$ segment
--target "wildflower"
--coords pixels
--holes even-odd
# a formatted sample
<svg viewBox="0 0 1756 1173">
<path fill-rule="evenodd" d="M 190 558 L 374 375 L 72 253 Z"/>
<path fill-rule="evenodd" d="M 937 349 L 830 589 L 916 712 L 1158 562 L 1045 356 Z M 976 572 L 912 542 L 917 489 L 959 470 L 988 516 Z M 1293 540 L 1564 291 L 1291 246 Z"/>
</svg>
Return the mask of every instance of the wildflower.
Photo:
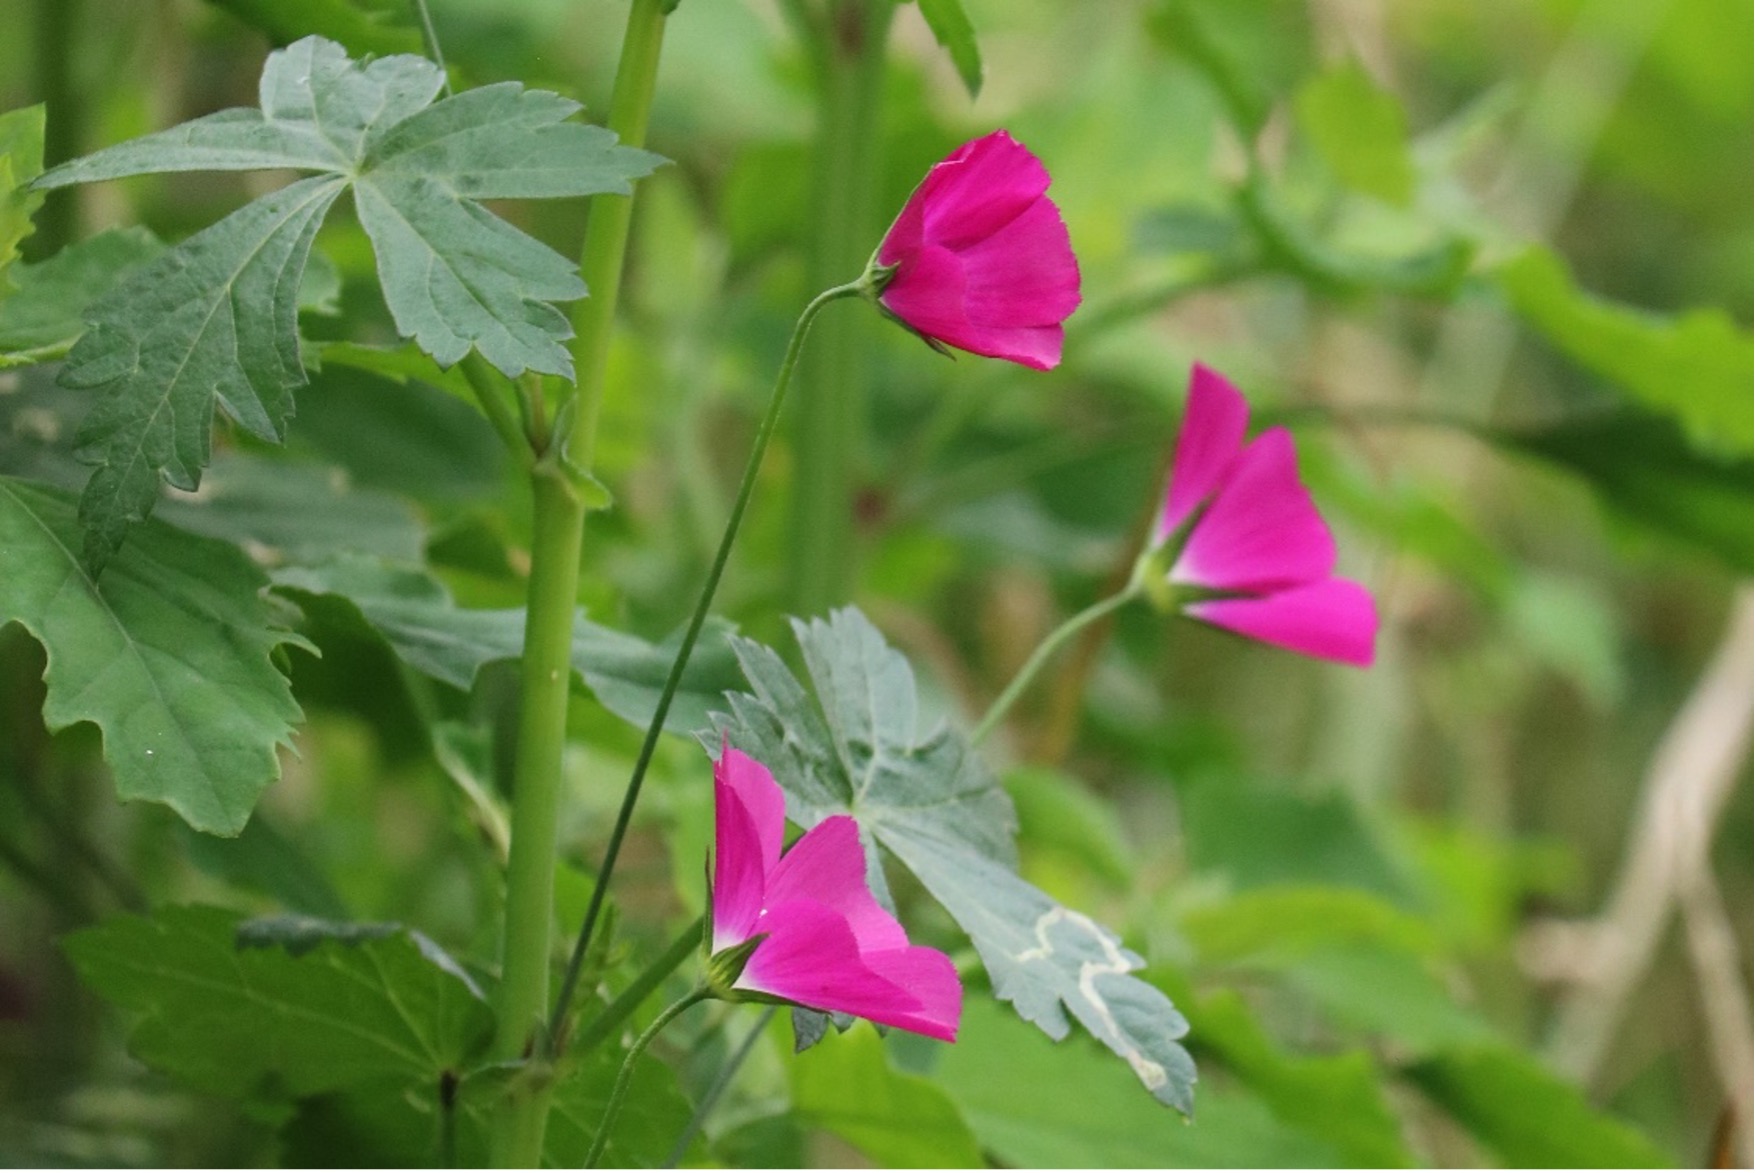
<svg viewBox="0 0 1756 1173">
<path fill-rule="evenodd" d="M 1334 538 L 1299 479 L 1293 441 L 1284 428 L 1272 428 L 1244 444 L 1249 408 L 1242 395 L 1219 374 L 1197 363 L 1193 370 L 1187 410 L 1177 445 L 1166 500 L 1157 524 L 1155 548 L 1142 561 L 1146 589 L 1160 604 L 1235 633 L 1310 656 L 1364 666 L 1372 663 L 1378 619 L 1372 597 L 1361 584 L 1332 576 L 1337 556 Z"/>
<path fill-rule="evenodd" d="M 821 1011 L 846 1013 L 947 1041 L 955 1040 L 962 999 L 961 983 L 949 958 L 935 949 L 909 945 L 900 923 L 878 903 L 867 886 L 865 857 L 856 821 L 848 816 L 832 816 L 808 831 L 782 858 L 785 797 L 765 766 L 727 745 L 715 765 L 716 838 L 711 905 L 709 984 L 719 998 L 791 1002 Z"/>
<path fill-rule="evenodd" d="M 1065 225 L 1055 204 L 1045 194 L 1052 179 L 1039 159 L 1002 129 L 963 145 L 933 167 L 911 195 L 879 247 L 869 271 L 880 306 L 939 350 L 948 346 L 1045 370 L 1059 364 L 1063 339 L 1062 323 L 1080 303 L 1078 267 Z"/>
</svg>

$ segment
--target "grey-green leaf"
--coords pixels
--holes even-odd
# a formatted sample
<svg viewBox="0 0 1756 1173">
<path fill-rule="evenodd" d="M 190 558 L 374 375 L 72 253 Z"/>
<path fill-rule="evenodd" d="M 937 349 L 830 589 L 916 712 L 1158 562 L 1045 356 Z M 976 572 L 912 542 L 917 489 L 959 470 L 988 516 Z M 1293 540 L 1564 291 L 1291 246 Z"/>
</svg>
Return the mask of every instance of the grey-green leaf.
<svg viewBox="0 0 1756 1173">
<path fill-rule="evenodd" d="M 918 703 L 911 669 L 858 610 L 847 607 L 826 620 L 794 624 L 814 690 L 814 699 L 772 650 L 747 640 L 732 641 L 755 694 L 733 695 L 731 716 L 715 715 L 721 732 L 736 746 L 768 766 L 787 794 L 790 817 L 807 828 L 834 814 L 851 814 L 859 821 L 875 890 L 885 893 L 875 848 L 881 846 L 902 862 L 969 934 L 988 969 L 996 994 L 1054 1039 L 1069 1033 L 1068 1012 L 1125 1061 L 1155 1099 L 1189 1113 L 1192 1106 L 1194 1064 L 1178 1042 L 1188 1027 L 1164 993 L 1130 974 L 1144 963 L 1111 933 L 1085 915 L 1064 907 L 1017 875 L 1012 834 L 1016 822 L 1010 801 L 990 770 L 962 736 L 941 725 L 923 736 L 916 731 Z"/>
<path fill-rule="evenodd" d="M 423 673 L 460 689 L 470 689 L 478 670 L 487 663 L 515 658 L 521 654 L 524 634 L 524 610 L 459 608 L 440 584 L 423 571 L 353 556 L 315 567 L 290 567 L 276 573 L 276 585 L 295 596 L 331 596 L 346 600 L 404 661 Z M 676 650 L 670 641 L 656 645 L 580 618 L 576 618 L 572 659 L 576 671 L 605 707 L 637 727 L 645 727 L 654 712 Z M 726 690 L 740 685 L 737 666 L 726 643 L 727 628 L 717 623 L 703 632 L 666 720 L 666 730 L 684 735 L 708 726 L 708 712 Z"/>
<path fill-rule="evenodd" d="M 93 325 L 71 352 L 60 379 L 66 386 L 98 389 L 104 394 L 79 430 L 82 459 L 99 465 L 81 501 L 85 562 L 96 575 L 116 552 L 129 528 L 149 513 L 157 498 L 161 476 L 180 489 L 195 489 L 208 458 L 215 402 L 243 427 L 264 439 L 279 441 L 293 409 L 293 389 L 304 382 L 296 329 L 298 290 L 316 229 L 344 185 L 335 177 L 313 177 L 257 200 L 147 265 L 90 308 Z"/>
<path fill-rule="evenodd" d="M 281 918 L 265 923 L 242 922 L 236 913 L 208 907 L 172 907 L 147 918 L 122 915 L 71 936 L 65 945 L 82 978 L 106 999 L 141 1016 L 129 1037 L 130 1048 L 140 1060 L 215 1094 L 241 1098 L 293 1098 L 391 1080 L 410 1088 L 436 1087 L 442 1073 L 461 1071 L 487 1040 L 493 1017 L 481 993 L 455 961 L 422 935 L 395 925 L 353 926 L 302 918 Z"/>
<path fill-rule="evenodd" d="M 0 623 L 19 621 L 47 651 L 45 722 L 54 730 L 85 720 L 98 725 L 119 798 L 164 802 L 198 830 L 231 836 L 241 831 L 260 792 L 279 775 L 276 748 L 287 742 L 300 713 L 285 679 L 270 660 L 275 647 L 298 638 L 276 627 L 260 593 L 267 581 L 238 549 L 154 523 L 145 526 L 99 587 L 85 572 L 75 551 L 80 531 L 70 497 L 27 482 L 0 478 L 0 548 L 7 552 L 5 573 L 0 575 Z"/>
<path fill-rule="evenodd" d="M 37 264 L 17 266 L 10 272 L 22 295 L 0 300 L 0 368 L 56 357 L 74 344 L 85 330 L 85 309 L 141 265 L 164 252 L 164 245 L 150 232 L 138 226 L 104 232 L 69 247 Z"/>
<path fill-rule="evenodd" d="M 445 77 L 433 63 L 409 54 L 356 62 L 335 42 L 308 36 L 268 56 L 259 85 L 259 110 L 231 109 L 64 164 L 36 179 L 39 189 L 165 171 L 287 169 L 321 172 L 255 202 L 180 245 L 90 310 L 91 331 L 69 357 L 67 383 L 107 391 L 87 426 L 95 472 L 82 513 L 90 531 L 86 557 L 95 574 L 156 499 L 160 478 L 191 489 L 207 456 L 213 400 L 250 431 L 277 441 L 303 378 L 295 324 L 299 282 L 317 225 L 344 187 L 353 189 L 360 221 L 373 242 L 385 298 L 400 331 L 447 367 L 475 349 L 510 377 L 531 369 L 570 377 L 569 322 L 551 303 L 586 295 L 572 262 L 488 212 L 476 199 L 624 193 L 662 159 L 618 144 L 608 131 L 565 121 L 580 108 L 566 98 L 505 83 L 437 101 Z"/>
</svg>

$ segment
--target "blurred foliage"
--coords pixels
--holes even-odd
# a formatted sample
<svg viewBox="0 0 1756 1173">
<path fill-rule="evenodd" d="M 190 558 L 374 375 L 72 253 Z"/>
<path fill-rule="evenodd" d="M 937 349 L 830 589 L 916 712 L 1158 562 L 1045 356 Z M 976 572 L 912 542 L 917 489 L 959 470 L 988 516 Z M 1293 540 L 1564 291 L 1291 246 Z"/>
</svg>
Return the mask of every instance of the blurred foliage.
<svg viewBox="0 0 1756 1173">
<path fill-rule="evenodd" d="M 1700 1164 L 1712 1160 L 1726 1103 L 1696 969 L 1676 932 L 1666 935 L 1583 1076 L 1554 1063 L 1556 1021 L 1594 965 L 1565 920 L 1597 915 L 1643 834 L 1642 779 L 1748 582 L 1751 545 L 1751 8 L 1734 0 L 1436 0 L 1373 6 L 1232 0 L 919 0 L 895 12 L 868 182 L 883 217 L 954 144 L 1003 124 L 1047 161 L 1085 276 L 1063 367 L 1044 376 L 931 351 L 848 305 L 870 357 L 847 529 L 849 594 L 914 665 L 924 722 L 978 715 L 1042 635 L 1127 570 L 1158 492 L 1190 361 L 1209 362 L 1298 432 L 1303 472 L 1386 618 L 1376 667 L 1353 673 L 1133 610 L 1031 694 L 999 742 L 1028 883 L 1114 927 L 1190 1021 L 1197 1113 L 1186 1125 L 1088 1036 L 1053 1043 L 990 997 L 966 948 L 967 1020 L 954 1047 L 859 1027 L 795 1058 L 785 1026 L 769 1027 L 705 1118 L 687 1163 L 1116 1166 Z M 272 576 L 245 626 L 261 670 L 284 672 L 304 718 L 241 838 L 203 837 L 136 793 L 114 732 L 55 705 L 56 670 L 81 651 L 15 607 L 0 632 L 0 1162 L 28 1164 L 435 1163 L 446 1119 L 432 1069 L 356 1064 L 262 1093 L 247 1035 L 167 1038 L 130 959 L 212 955 L 276 976 L 326 957 L 440 974 L 457 1005 L 410 1024 L 464 1053 L 499 935 L 501 815 L 517 696 L 501 638 L 422 645 L 451 671 L 424 675 L 409 633 L 324 585 L 371 571 L 384 599 L 499 624 L 521 602 L 529 558 L 529 495 L 454 379 L 396 343 L 363 231 L 344 207 L 315 241 L 329 267 L 299 300 L 310 376 L 283 450 L 226 429 L 202 493 L 163 501 L 149 542 L 220 547 L 246 595 Z M 571 933 L 638 740 L 625 721 L 704 573 L 778 353 L 807 290 L 818 83 L 802 33 L 819 0 L 683 0 L 669 26 L 650 145 L 676 163 L 643 183 L 595 470 L 616 504 L 590 521 L 581 605 L 631 670 L 572 699 L 559 921 Z M 0 0 L 0 112 L 47 103 L 46 165 L 254 97 L 265 52 L 313 31 L 372 54 L 419 50 L 412 10 L 387 0 L 160 0 Z M 15 526 L 67 510 L 73 432 L 88 403 L 35 364 L 71 343 L 80 310 L 128 269 L 269 190 L 258 176 L 162 175 L 52 194 L 23 236 L 15 183 L 38 168 L 28 114 L 0 114 L 0 265 L 0 366 L 0 474 L 59 487 L 0 493 Z M 615 892 L 620 931 L 595 960 L 585 997 L 612 998 L 698 909 L 710 806 L 699 748 L 676 737 L 661 745 Z M 624 10 L 618 0 L 430 0 L 455 84 L 521 80 L 606 110 Z M 611 1158 L 659 1164 L 755 1017 L 739 1008 L 683 1019 L 643 1066 Z M 797 450 L 773 451 L 716 609 L 782 653 Z M 1736 985 L 1749 1012 L 1752 851 L 1747 758 L 1708 862 L 1736 934 Z M 209 925 L 291 913 L 388 928 L 366 941 L 228 951 Z M 549 1157 L 577 1163 L 613 1067 L 607 1044 L 569 1073 Z M 494 208 L 564 255 L 578 254 L 579 203 Z M 953 949 L 964 939 L 900 870 L 890 877 L 911 933 Z M 458 1159 L 480 1160 L 481 1088 L 463 1087 L 450 1120 Z M 5 548 L 0 599 L 48 577 L 44 562 Z M 184 630 L 163 597 L 167 650 L 199 655 L 224 632 Z M 279 717 L 248 772 L 219 779 L 221 795 L 267 784 Z M 271 1013 L 247 1025 L 261 1037 L 302 1041 Z M 725 682 L 704 661 L 696 717 Z M 172 943 L 128 944 L 150 922 L 176 929 Z"/>
</svg>

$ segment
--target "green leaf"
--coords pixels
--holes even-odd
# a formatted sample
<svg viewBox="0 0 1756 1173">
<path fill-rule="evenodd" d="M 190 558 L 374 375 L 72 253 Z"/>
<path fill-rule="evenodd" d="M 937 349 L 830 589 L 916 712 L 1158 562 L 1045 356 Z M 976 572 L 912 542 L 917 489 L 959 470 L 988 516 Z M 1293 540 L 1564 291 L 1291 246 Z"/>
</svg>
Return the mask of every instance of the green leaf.
<svg viewBox="0 0 1756 1173">
<path fill-rule="evenodd" d="M 290 911 L 323 918 L 344 919 L 348 911 L 338 895 L 310 859 L 258 812 L 234 840 L 183 830 L 182 847 L 189 861 L 199 870 L 230 885 L 269 896 Z"/>
<path fill-rule="evenodd" d="M 488 212 L 477 200 L 619 193 L 661 161 L 655 155 L 619 146 L 611 132 L 566 120 L 580 107 L 556 95 L 503 82 L 435 102 L 444 78 L 433 63 L 405 54 L 356 63 L 333 41 L 310 36 L 268 56 L 259 87 L 261 109 L 230 109 L 63 164 L 36 181 L 44 188 L 164 171 L 291 169 L 320 172 L 250 204 L 171 250 L 91 308 L 92 328 L 69 356 L 64 382 L 105 392 L 84 430 L 88 458 L 99 465 L 82 504 L 89 566 L 99 571 L 129 528 L 152 508 L 161 475 L 179 488 L 194 489 L 207 458 L 214 404 L 254 434 L 278 442 L 292 409 L 292 391 L 304 383 L 296 327 L 298 293 L 315 230 L 342 190 L 352 189 L 358 216 L 373 244 L 386 301 L 399 330 L 447 367 L 474 348 L 510 377 L 531 369 L 571 377 L 567 319 L 548 302 L 584 297 L 586 290 L 570 261 Z"/>
<path fill-rule="evenodd" d="M 1311 51 L 1310 15 L 1306 6 L 1293 0 L 1268 0 L 1247 4 L 1217 4 L 1188 0 L 1164 0 L 1153 14 L 1147 28 L 1166 50 L 1183 56 L 1202 73 L 1219 94 L 1233 123 L 1250 139 L 1264 127 L 1278 100 L 1309 70 Z"/>
<path fill-rule="evenodd" d="M 859 1026 L 793 1058 L 789 1065 L 794 1110 L 807 1124 L 833 1132 L 885 1168 L 985 1168 L 982 1154 L 953 1102 L 928 1079 L 892 1070 L 877 1031 L 869 1026 Z"/>
<path fill-rule="evenodd" d="M 423 52 L 423 42 L 419 30 L 411 23 L 412 11 L 407 0 L 208 0 L 268 35 L 276 44 L 283 45 L 311 33 L 339 42 L 357 56 Z"/>
<path fill-rule="evenodd" d="M 0 114 L 0 301 L 5 301 L 14 288 L 8 270 L 17 259 L 19 243 L 34 231 L 33 215 L 44 199 L 43 194 L 30 186 L 43 169 L 44 108 L 41 104 Z"/>
<path fill-rule="evenodd" d="M 1333 1056 L 1307 1057 L 1285 1054 L 1273 1043 L 1235 992 L 1225 991 L 1203 1000 L 1180 998 L 1190 1014 L 1193 1036 L 1204 1050 L 1214 1054 L 1286 1124 L 1308 1132 L 1331 1145 L 1354 1167 L 1409 1167 L 1415 1163 L 1401 1136 L 1401 1124 L 1383 1099 L 1383 1075 L 1368 1053 L 1360 1049 Z"/>
<path fill-rule="evenodd" d="M 1082 1039 L 1055 1046 L 989 1002 L 973 999 L 965 1005 L 958 1043 L 943 1050 L 933 1078 L 958 1105 L 980 1144 L 1003 1165 L 1021 1168 L 1188 1168 L 1221 1167 L 1306 1168 L 1340 1164 L 1340 1154 L 1313 1137 L 1284 1125 L 1253 1095 L 1221 1086 L 1204 1086 L 1199 1113 L 1189 1122 L 1170 1116 L 1134 1092 L 1128 1075 Z"/>
<path fill-rule="evenodd" d="M 0 368 L 53 358 L 71 347 L 85 330 L 84 310 L 139 266 L 159 255 L 165 246 L 146 229 L 135 227 L 106 231 L 62 250 L 40 264 L 19 266 L 12 272 L 22 295 L 0 301 Z"/>
<path fill-rule="evenodd" d="M 422 571 L 360 557 L 344 557 L 319 567 L 290 567 L 275 573 L 276 587 L 295 596 L 333 596 L 348 601 L 362 622 L 378 632 L 409 666 L 459 689 L 469 689 L 483 664 L 519 657 L 524 643 L 524 610 L 458 608 L 440 583 Z M 574 627 L 573 664 L 580 677 L 608 710 L 642 729 L 650 721 L 674 657 L 674 643 L 650 644 L 637 637 L 596 625 L 580 616 Z M 719 704 L 723 692 L 742 683 L 726 642 L 728 628 L 718 624 L 706 629 L 693 654 L 666 721 L 666 730 L 683 735 L 707 727 L 709 707 Z"/>
<path fill-rule="evenodd" d="M 1302 795 L 1229 776 L 1202 780 L 1180 788 L 1190 862 L 1195 871 L 1224 874 L 1235 888 L 1253 888 L 1302 883 L 1364 888 L 1396 901 L 1407 898 L 1409 889 L 1352 800 L 1340 793 Z"/>
<path fill-rule="evenodd" d="M 259 563 L 315 563 L 343 552 L 372 553 L 388 559 L 411 561 L 421 558 L 425 531 L 411 507 L 404 500 L 375 490 L 354 488 L 339 469 L 233 452 L 215 460 L 199 494 L 175 497 L 161 504 L 159 517 L 178 528 L 243 545 Z"/>
<path fill-rule="evenodd" d="M 274 626 L 260 592 L 267 581 L 238 549 L 157 524 L 142 527 L 136 544 L 117 560 L 101 588 L 86 575 L 74 550 L 80 536 L 72 502 L 63 492 L 0 477 L 0 548 L 7 552 L 7 569 L 0 577 L 0 622 L 19 621 L 47 651 L 45 721 L 52 730 L 87 720 L 99 726 L 119 797 L 164 802 L 198 830 L 234 836 L 242 829 L 260 792 L 278 776 L 277 747 L 287 742 L 300 713 L 286 681 L 270 659 L 275 647 L 298 638 Z"/>
<path fill-rule="evenodd" d="M 1358 63 L 1353 61 L 1308 80 L 1294 100 L 1300 124 L 1332 171 L 1345 185 L 1399 207 L 1407 206 L 1414 192 L 1415 171 L 1409 154 L 1406 119 L 1400 101 L 1379 87 Z"/>
<path fill-rule="evenodd" d="M 1237 207 L 1255 232 L 1270 264 L 1325 292 L 1342 297 L 1375 291 L 1442 298 L 1452 295 L 1468 273 L 1476 251 L 1475 243 L 1461 236 L 1445 236 L 1426 248 L 1398 256 L 1364 255 L 1335 247 L 1298 219 L 1261 173 L 1254 173 L 1237 192 Z"/>
<path fill-rule="evenodd" d="M 1381 896 L 1360 889 L 1305 886 L 1272 886 L 1252 889 L 1218 902 L 1190 909 L 1184 914 L 1182 928 L 1205 962 L 1214 963 L 1266 960 L 1282 963 L 1338 943 L 1361 943 L 1424 955 L 1437 950 L 1437 938 L 1425 921 L 1392 905 Z"/>
<path fill-rule="evenodd" d="M 297 294 L 312 240 L 323 217 L 345 186 L 339 178 L 304 179 L 250 204 L 152 261 L 89 308 L 92 325 L 69 355 L 60 379 L 66 387 L 98 389 L 102 395 L 79 430 L 80 458 L 98 465 L 80 501 L 84 562 L 96 576 L 120 547 L 129 529 L 147 516 L 158 498 L 161 477 L 180 489 L 195 490 L 210 455 L 212 418 L 216 404 L 245 429 L 264 440 L 279 442 L 294 408 L 292 390 L 304 382 L 296 330 Z"/>
<path fill-rule="evenodd" d="M 847 607 L 826 621 L 793 622 L 816 695 L 813 700 L 773 651 L 747 640 L 732 641 L 754 693 L 730 696 L 732 716 L 716 715 L 718 726 L 734 745 L 766 764 L 786 791 L 793 820 L 808 827 L 834 814 L 853 814 L 867 843 L 869 872 L 878 891 L 887 895 L 876 851 L 880 845 L 904 864 L 969 934 L 987 967 L 996 995 L 1057 1041 L 1069 1033 L 1068 1011 L 1126 1062 L 1159 1101 L 1189 1112 L 1195 1068 L 1177 1041 L 1187 1025 L 1161 991 L 1129 975 L 1143 963 L 1095 920 L 1061 906 L 1017 875 L 1012 833 L 1015 822 L 1011 803 L 993 775 L 962 737 L 941 725 L 922 737 L 915 732 L 918 703 L 912 671 L 858 610 Z"/>
<path fill-rule="evenodd" d="M 983 81 L 983 66 L 973 27 L 961 0 L 918 0 L 920 11 L 938 43 L 949 53 L 972 99 L 978 95 Z"/>
<path fill-rule="evenodd" d="M 679 1091 L 673 1071 L 648 1054 L 636 1060 L 626 1099 L 614 1125 L 600 1162 L 607 1168 L 660 1168 L 690 1118 L 690 1107 Z M 549 1120 L 544 1134 L 543 1155 L 545 1167 L 566 1169 L 582 1167 L 626 1053 L 612 1047 L 598 1047 L 576 1060 L 568 1060 L 553 1089 Z M 518 1064 L 486 1068 L 465 1078 L 460 1094 L 460 1107 L 470 1128 L 460 1131 L 459 1164 L 463 1167 L 481 1167 L 488 1162 L 486 1135 L 491 1112 L 523 1072 Z"/>
<path fill-rule="evenodd" d="M 1310 950 L 1284 972 L 1287 982 L 1319 1005 L 1333 1023 L 1372 1040 L 1395 1040 L 1406 1054 L 1426 1055 L 1447 1047 L 1478 1045 L 1496 1040 L 1494 1027 L 1461 1002 L 1453 983 L 1444 981 L 1431 960 L 1391 948 L 1362 944 L 1326 946 Z"/>
<path fill-rule="evenodd" d="M 1548 461 L 1585 478 L 1602 501 L 1614 514 L 1659 535 L 1682 540 L 1718 558 L 1735 572 L 1746 572 L 1751 563 L 1753 519 L 1750 489 L 1753 465 L 1750 456 L 1705 452 L 1687 440 L 1675 419 L 1629 407 L 1585 417 L 1572 417 L 1536 427 L 1489 429 L 1484 433 L 1492 442 Z"/>
<path fill-rule="evenodd" d="M 129 1037 L 130 1050 L 142 1061 L 216 1095 L 249 1099 L 299 1097 L 392 1079 L 408 1089 L 436 1088 L 442 1073 L 461 1071 L 487 1041 L 493 1018 L 482 994 L 455 961 L 419 933 L 393 925 L 363 926 L 285 918 L 270 922 L 242 922 L 236 913 L 208 907 L 171 907 L 148 918 L 122 915 L 71 935 L 64 944 L 83 980 L 107 1000 L 140 1016 Z"/>
<path fill-rule="evenodd" d="M 1592 1108 L 1578 1089 L 1544 1068 L 1536 1059 L 1505 1046 L 1487 1045 L 1450 1051 L 1407 1069 L 1410 1078 L 1511 1167 L 1595 1168 L 1671 1167 L 1675 1161 L 1633 1128 Z"/>
<path fill-rule="evenodd" d="M 1533 247 L 1497 269 L 1495 279 L 1515 311 L 1546 340 L 1577 363 L 1608 380 L 1642 406 L 1679 419 L 1693 443 L 1731 457 L 1750 455 L 1756 418 L 1751 391 L 1756 372 L 1751 335 L 1718 309 L 1695 309 L 1673 317 L 1660 316 L 1601 299 L 1578 288 L 1560 257 L 1545 248 Z"/>
</svg>

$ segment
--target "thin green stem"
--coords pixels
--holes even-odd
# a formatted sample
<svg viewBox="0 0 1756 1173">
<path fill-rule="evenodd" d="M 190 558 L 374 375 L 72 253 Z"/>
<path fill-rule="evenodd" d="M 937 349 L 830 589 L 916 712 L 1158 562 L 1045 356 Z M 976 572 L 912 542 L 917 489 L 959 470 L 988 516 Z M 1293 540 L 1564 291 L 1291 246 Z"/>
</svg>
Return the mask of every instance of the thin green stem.
<svg viewBox="0 0 1756 1173">
<path fill-rule="evenodd" d="M 657 959 L 580 1032 L 570 1045 L 579 1053 L 586 1053 L 611 1035 L 667 977 L 701 947 L 705 925 L 705 917 L 700 917 L 679 935 L 661 956 Z"/>
<path fill-rule="evenodd" d="M 425 45 L 428 53 L 440 70 L 443 77 L 444 91 L 447 97 L 453 96 L 453 92 L 440 43 L 430 15 L 427 0 L 412 0 L 413 6 L 420 23 Z"/>
<path fill-rule="evenodd" d="M 712 1084 L 695 1107 L 688 1122 L 664 1162 L 664 1168 L 676 1168 L 686 1153 L 690 1143 L 703 1125 L 706 1118 L 721 1097 L 772 1021 L 779 1009 L 777 1005 L 769 1005 L 763 1010 L 757 1022 L 721 1068 Z"/>
<path fill-rule="evenodd" d="M 1091 605 L 1061 624 L 1041 643 L 971 732 L 969 740 L 972 745 L 979 745 L 1001 720 L 1028 687 L 1037 674 L 1064 644 L 1082 629 L 1121 607 L 1140 593 L 1138 585 L 1132 581 L 1122 590 Z"/>
<path fill-rule="evenodd" d="M 686 1010 L 711 996 L 705 988 L 700 987 L 665 1009 L 639 1037 L 630 1049 L 619 1072 L 600 1124 L 584 1163 L 585 1168 L 595 1168 L 608 1142 L 609 1134 L 624 1099 L 638 1059 L 657 1036 L 669 1023 Z"/>
<path fill-rule="evenodd" d="M 75 41 L 83 25 L 80 0 L 35 0 L 35 43 L 30 57 L 34 74 L 34 97 L 45 104 L 44 166 L 67 162 L 79 154 L 87 102 L 74 75 Z M 76 191 L 59 191 L 52 194 L 34 217 L 36 230 L 26 249 L 33 259 L 47 257 L 72 242 L 77 228 L 78 205 Z"/>
<path fill-rule="evenodd" d="M 460 369 L 494 430 L 524 470 L 529 471 L 534 464 L 535 458 L 530 440 L 520 422 L 507 402 L 507 396 L 512 384 L 473 349 L 460 364 Z"/>
<path fill-rule="evenodd" d="M 805 308 L 797 322 L 749 456 L 722 538 L 647 730 L 611 834 L 588 907 L 550 1018 L 548 1044 L 552 1054 L 606 895 L 619 853 L 668 712 L 718 587 L 750 499 L 767 448 L 777 424 L 804 340 L 816 315 L 831 301 L 863 293 L 866 287 L 863 279 L 819 293 Z"/>
</svg>

